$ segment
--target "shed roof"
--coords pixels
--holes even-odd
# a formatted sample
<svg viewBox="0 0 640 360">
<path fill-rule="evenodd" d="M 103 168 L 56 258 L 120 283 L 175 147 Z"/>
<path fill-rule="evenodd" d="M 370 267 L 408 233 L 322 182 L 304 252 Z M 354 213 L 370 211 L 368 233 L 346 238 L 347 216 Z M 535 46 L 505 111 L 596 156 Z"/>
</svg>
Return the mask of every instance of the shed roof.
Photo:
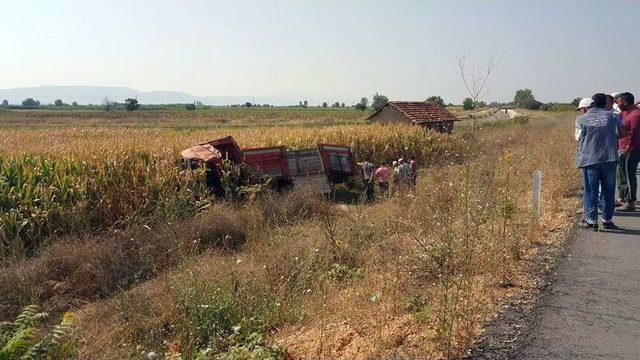
<svg viewBox="0 0 640 360">
<path fill-rule="evenodd" d="M 444 121 L 456 121 L 457 119 L 454 115 L 438 104 L 434 102 L 423 101 L 390 101 L 380 110 L 369 117 L 370 119 L 381 111 L 387 107 L 392 107 L 399 111 L 413 122 L 416 123 L 435 122 Z"/>
</svg>

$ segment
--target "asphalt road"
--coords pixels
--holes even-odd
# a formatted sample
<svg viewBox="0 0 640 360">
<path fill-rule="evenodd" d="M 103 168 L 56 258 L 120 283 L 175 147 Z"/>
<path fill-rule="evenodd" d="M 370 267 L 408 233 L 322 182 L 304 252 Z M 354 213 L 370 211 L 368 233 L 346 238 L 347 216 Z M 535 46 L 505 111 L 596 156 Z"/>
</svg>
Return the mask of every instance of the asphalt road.
<svg viewBox="0 0 640 360">
<path fill-rule="evenodd" d="M 524 344 L 511 358 L 516 359 L 640 359 L 640 210 L 633 213 L 616 213 L 613 220 L 622 230 L 609 232 L 596 232 L 579 229 L 575 239 L 568 244 L 568 254 L 563 264 L 559 266 L 548 296 L 540 305 L 540 311 Z"/>
</svg>

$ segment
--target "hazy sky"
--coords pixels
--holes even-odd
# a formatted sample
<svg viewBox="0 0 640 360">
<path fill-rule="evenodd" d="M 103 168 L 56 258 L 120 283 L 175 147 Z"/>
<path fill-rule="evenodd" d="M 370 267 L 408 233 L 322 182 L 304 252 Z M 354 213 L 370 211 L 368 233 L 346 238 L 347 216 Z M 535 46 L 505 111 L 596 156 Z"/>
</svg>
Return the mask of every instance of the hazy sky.
<svg viewBox="0 0 640 360">
<path fill-rule="evenodd" d="M 484 100 L 511 100 L 516 89 L 528 87 L 542 101 L 565 101 L 599 91 L 640 90 L 640 1 L 558 1 L 487 1 L 312 1 L 308 0 L 274 1 L 116 1 L 102 0 L 54 1 L 0 0 L 0 88 L 47 85 L 82 85 L 127 86 L 142 90 L 176 90 L 198 95 L 246 95 L 350 102 L 378 91 L 393 99 L 423 99 L 432 94 L 442 95 L 447 102 L 459 103 L 466 95 L 458 73 L 455 54 L 471 53 L 478 64 L 485 64 L 489 55 L 504 56 L 490 82 L 490 92 Z"/>
</svg>

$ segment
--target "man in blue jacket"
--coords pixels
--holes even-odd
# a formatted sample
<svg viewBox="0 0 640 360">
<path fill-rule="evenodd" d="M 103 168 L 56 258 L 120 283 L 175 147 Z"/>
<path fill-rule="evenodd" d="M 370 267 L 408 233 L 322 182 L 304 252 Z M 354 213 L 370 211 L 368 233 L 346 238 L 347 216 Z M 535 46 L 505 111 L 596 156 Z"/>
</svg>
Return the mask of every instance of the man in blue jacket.
<svg viewBox="0 0 640 360">
<path fill-rule="evenodd" d="M 597 230 L 598 222 L 599 187 L 601 188 L 603 201 L 602 220 L 604 229 L 617 229 L 612 220 L 615 204 L 616 171 L 618 159 L 618 140 L 617 135 L 618 131 L 616 121 L 612 113 L 606 109 L 606 96 L 603 92 L 592 96 L 593 104 L 584 114 L 577 117 L 576 126 L 579 130 L 578 145 L 576 160 L 577 167 L 583 170 L 586 178 L 585 185 L 584 208 L 586 221 L 584 226 Z"/>
</svg>

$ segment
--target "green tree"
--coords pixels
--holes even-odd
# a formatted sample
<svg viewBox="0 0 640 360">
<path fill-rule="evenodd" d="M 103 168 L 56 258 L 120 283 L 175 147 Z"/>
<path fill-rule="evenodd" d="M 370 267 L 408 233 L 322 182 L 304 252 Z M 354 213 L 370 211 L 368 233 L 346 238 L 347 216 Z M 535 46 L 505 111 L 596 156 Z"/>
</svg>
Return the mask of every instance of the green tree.
<svg viewBox="0 0 640 360">
<path fill-rule="evenodd" d="M 340 103 L 338 102 L 336 102 L 332 104 L 331 107 L 334 108 L 338 108 L 340 107 Z"/>
<path fill-rule="evenodd" d="M 78 105 L 77 101 L 73 101 L 72 104 L 72 106 L 77 107 Z"/>
<path fill-rule="evenodd" d="M 374 111 L 378 111 L 384 107 L 389 101 L 387 97 L 383 95 L 380 95 L 376 92 L 373 96 L 372 105 L 371 105 L 374 110 Z"/>
<path fill-rule="evenodd" d="M 185 104 L 185 109 L 189 111 L 192 111 L 196 109 L 196 105 L 193 103 L 188 103 L 190 104 Z"/>
<path fill-rule="evenodd" d="M 521 89 L 516 92 L 514 98 L 514 102 L 518 107 L 526 109 L 539 109 L 542 104 L 536 100 L 533 94 L 531 89 Z"/>
<path fill-rule="evenodd" d="M 8 107 L 9 103 L 8 100 L 4 99 L 2 102 L 2 107 Z"/>
<path fill-rule="evenodd" d="M 246 107 L 252 107 L 252 103 L 247 101 L 248 102 L 245 102 L 243 106 Z"/>
<path fill-rule="evenodd" d="M 362 97 L 359 103 L 354 106 L 357 109 L 363 111 L 367 109 L 368 105 L 368 100 L 366 97 Z"/>
<path fill-rule="evenodd" d="M 425 100 L 431 102 L 435 102 L 439 105 L 443 107 L 445 107 L 446 106 L 444 101 L 441 96 L 437 96 L 433 95 L 435 96 L 431 96 Z"/>
<path fill-rule="evenodd" d="M 54 105 L 57 106 L 63 106 L 64 104 L 62 100 L 61 99 L 57 99 L 54 101 Z"/>
<path fill-rule="evenodd" d="M 341 109 L 342 108 L 346 108 L 344 107 L 346 106 L 344 102 L 340 104 Z"/>
<path fill-rule="evenodd" d="M 125 107 L 127 111 L 132 111 L 137 110 L 140 106 L 139 102 L 138 102 L 137 98 L 129 98 L 125 99 Z"/>
<path fill-rule="evenodd" d="M 322 107 L 325 108 L 329 107 L 328 106 L 328 104 L 326 101 L 322 103 Z"/>
<path fill-rule="evenodd" d="M 466 110 L 472 110 L 476 107 L 472 98 L 470 98 L 468 97 L 463 100 L 463 109 Z"/>
<path fill-rule="evenodd" d="M 22 101 L 22 106 L 27 107 L 36 107 L 40 105 L 40 101 L 36 100 L 35 100 L 32 98 L 28 98 Z"/>
<path fill-rule="evenodd" d="M 303 104 L 303 108 L 304 106 L 305 108 L 308 107 L 308 101 L 306 100 L 304 100 Z"/>
<path fill-rule="evenodd" d="M 571 103 L 572 106 L 576 107 L 578 106 L 581 99 L 582 98 L 578 97 L 574 99 L 573 100 Z"/>
</svg>

